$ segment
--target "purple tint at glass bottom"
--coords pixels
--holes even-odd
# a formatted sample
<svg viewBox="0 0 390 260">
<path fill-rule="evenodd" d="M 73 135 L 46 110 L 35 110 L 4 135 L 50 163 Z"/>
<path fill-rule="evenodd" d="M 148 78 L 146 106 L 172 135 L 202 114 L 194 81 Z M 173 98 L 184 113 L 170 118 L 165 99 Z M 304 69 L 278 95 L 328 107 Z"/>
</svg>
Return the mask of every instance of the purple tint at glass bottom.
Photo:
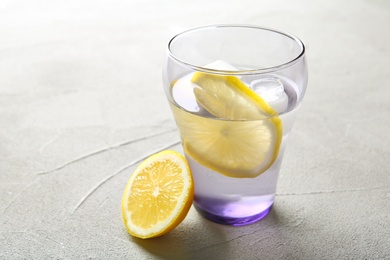
<svg viewBox="0 0 390 260">
<path fill-rule="evenodd" d="M 270 211 L 272 207 L 272 201 L 267 207 L 257 208 L 260 212 L 247 216 L 242 216 L 238 217 L 236 212 L 245 211 L 245 209 L 238 207 L 232 207 L 228 205 L 214 202 L 211 205 L 209 200 L 206 206 L 205 201 L 198 198 L 193 203 L 196 210 L 205 218 L 217 223 L 226 225 L 237 226 L 242 226 L 251 224 L 256 222 L 267 216 Z M 234 211 L 236 217 L 228 216 L 225 212 L 227 208 L 230 211 Z M 213 213 L 212 213 L 204 208 L 214 208 Z"/>
</svg>

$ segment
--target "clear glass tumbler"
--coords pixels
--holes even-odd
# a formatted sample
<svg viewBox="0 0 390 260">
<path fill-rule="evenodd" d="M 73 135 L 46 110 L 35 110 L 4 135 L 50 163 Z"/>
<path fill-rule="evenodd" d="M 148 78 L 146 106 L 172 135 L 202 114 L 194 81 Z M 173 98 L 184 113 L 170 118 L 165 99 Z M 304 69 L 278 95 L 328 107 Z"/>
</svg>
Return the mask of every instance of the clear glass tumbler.
<svg viewBox="0 0 390 260">
<path fill-rule="evenodd" d="M 304 44 L 296 37 L 276 30 L 246 25 L 213 25 L 188 30 L 173 37 L 169 42 L 163 71 L 163 80 L 166 95 L 181 136 L 183 148 L 191 169 L 195 184 L 194 206 L 199 213 L 208 219 L 218 223 L 236 226 L 245 225 L 258 221 L 268 214 L 274 201 L 278 176 L 286 144 L 298 108 L 303 98 L 307 84 L 307 69 Z"/>
</svg>

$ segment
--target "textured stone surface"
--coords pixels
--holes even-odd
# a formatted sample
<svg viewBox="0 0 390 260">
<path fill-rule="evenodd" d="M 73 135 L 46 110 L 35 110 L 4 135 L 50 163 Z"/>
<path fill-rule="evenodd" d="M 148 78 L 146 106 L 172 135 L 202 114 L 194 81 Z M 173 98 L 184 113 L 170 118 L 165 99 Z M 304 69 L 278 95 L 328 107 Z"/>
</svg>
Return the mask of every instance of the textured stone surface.
<svg viewBox="0 0 390 260">
<path fill-rule="evenodd" d="M 390 157 L 390 87 L 390 36 L 386 28 L 390 22 L 390 2 L 384 0 L 362 1 L 269 1 L 257 0 L 227 1 L 140 1 L 98 1 L 0 0 L 0 259 L 153 259 L 157 258 L 180 259 L 389 259 L 390 186 L 388 161 Z M 284 159 L 275 205 L 270 215 L 256 224 L 237 228 L 218 225 L 202 219 L 193 208 L 180 226 L 165 237 L 145 241 L 130 237 L 125 230 L 120 216 L 120 201 L 126 181 L 140 160 L 157 151 L 170 147 L 181 152 L 179 140 L 162 88 L 161 77 L 162 60 L 168 38 L 185 29 L 211 23 L 236 23 L 253 24 L 275 28 L 295 34 L 306 43 L 309 68 L 309 84 L 304 103 L 295 124 Z"/>
</svg>

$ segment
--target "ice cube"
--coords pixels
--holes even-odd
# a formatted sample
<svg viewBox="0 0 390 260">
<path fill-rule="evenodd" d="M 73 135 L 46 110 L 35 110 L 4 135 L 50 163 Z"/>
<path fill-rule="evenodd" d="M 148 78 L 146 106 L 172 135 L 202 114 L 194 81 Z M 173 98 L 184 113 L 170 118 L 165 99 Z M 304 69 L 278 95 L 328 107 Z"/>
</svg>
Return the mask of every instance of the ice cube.
<svg viewBox="0 0 390 260">
<path fill-rule="evenodd" d="M 285 111 L 288 105 L 288 97 L 284 90 L 284 87 L 282 82 L 280 79 L 273 77 L 269 78 L 263 78 L 255 80 L 249 83 L 250 88 L 254 90 L 258 94 L 274 109 L 279 113 Z"/>
<path fill-rule="evenodd" d="M 191 73 L 183 77 L 178 80 L 177 81 L 172 88 L 172 94 L 173 98 L 177 104 L 186 110 L 192 112 L 199 112 L 200 108 L 196 100 L 196 98 L 193 91 L 194 89 L 197 85 L 191 82 L 194 73 Z"/>
<path fill-rule="evenodd" d="M 233 71 L 238 71 L 238 69 L 234 67 L 234 66 L 227 62 L 222 60 L 217 60 L 213 62 L 204 66 L 206 68 L 216 70 Z"/>
</svg>

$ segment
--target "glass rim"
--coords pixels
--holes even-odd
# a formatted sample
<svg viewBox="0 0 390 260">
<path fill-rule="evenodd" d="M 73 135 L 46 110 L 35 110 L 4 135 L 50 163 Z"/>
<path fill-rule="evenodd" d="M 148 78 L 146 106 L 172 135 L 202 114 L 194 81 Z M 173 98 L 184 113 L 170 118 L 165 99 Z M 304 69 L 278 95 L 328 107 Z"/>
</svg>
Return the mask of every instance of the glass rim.
<svg viewBox="0 0 390 260">
<path fill-rule="evenodd" d="M 185 65 L 197 71 L 213 74 L 226 75 L 247 75 L 260 74 L 272 72 L 283 69 L 289 67 L 293 65 L 305 55 L 305 46 L 303 42 L 297 37 L 291 34 L 283 32 L 282 31 L 266 27 L 244 24 L 215 24 L 213 25 L 208 25 L 190 28 L 177 34 L 170 39 L 167 46 L 168 56 L 180 63 Z M 265 68 L 258 68 L 243 70 L 234 71 L 230 70 L 220 70 L 207 68 L 203 66 L 194 65 L 179 58 L 175 55 L 171 49 L 171 45 L 174 40 L 184 35 L 192 32 L 199 31 L 207 29 L 214 29 L 221 28 L 242 28 L 264 30 L 268 31 L 282 35 L 291 39 L 301 47 L 300 53 L 294 58 L 284 63 L 278 65 Z"/>
</svg>

